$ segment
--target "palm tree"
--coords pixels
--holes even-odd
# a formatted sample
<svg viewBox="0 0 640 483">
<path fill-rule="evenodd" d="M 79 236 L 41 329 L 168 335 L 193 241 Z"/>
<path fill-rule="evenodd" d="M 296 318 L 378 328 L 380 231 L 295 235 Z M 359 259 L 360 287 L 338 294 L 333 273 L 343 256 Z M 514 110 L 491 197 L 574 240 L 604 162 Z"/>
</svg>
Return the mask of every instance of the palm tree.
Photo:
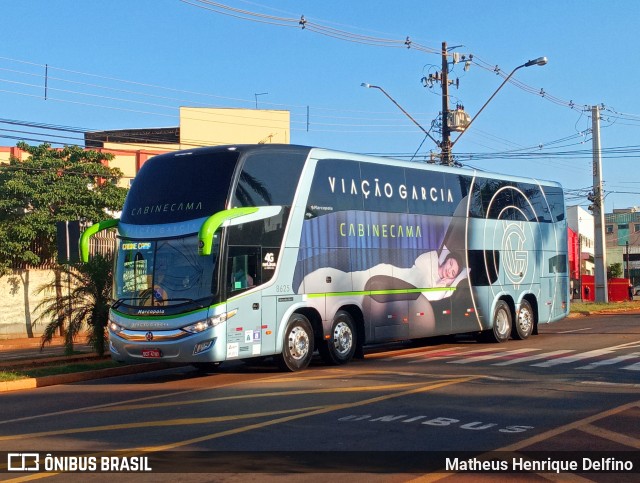
<svg viewBox="0 0 640 483">
<path fill-rule="evenodd" d="M 81 332 L 86 329 L 88 334 L 88 341 L 99 355 L 103 355 L 105 350 L 105 330 L 108 320 L 113 272 L 113 254 L 94 254 L 88 263 L 73 266 L 67 265 L 62 267 L 62 276 L 51 282 L 38 287 L 37 293 L 45 294 L 45 298 L 36 306 L 35 311 L 41 313 L 33 323 L 48 322 L 41 338 L 41 349 L 51 341 L 57 330 L 66 325 L 65 338 L 65 353 L 72 354 L 74 341 Z M 68 281 L 68 288 L 61 285 L 61 281 Z"/>
</svg>

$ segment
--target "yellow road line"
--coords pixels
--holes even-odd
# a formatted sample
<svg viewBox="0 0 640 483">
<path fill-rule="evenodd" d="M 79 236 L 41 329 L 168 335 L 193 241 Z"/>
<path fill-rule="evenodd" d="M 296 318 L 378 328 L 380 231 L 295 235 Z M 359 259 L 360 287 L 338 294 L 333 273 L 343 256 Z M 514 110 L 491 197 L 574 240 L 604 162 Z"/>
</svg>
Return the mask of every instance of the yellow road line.
<svg viewBox="0 0 640 483">
<path fill-rule="evenodd" d="M 303 390 L 277 391 L 265 393 L 254 393 L 242 395 L 224 396 L 220 397 L 200 399 L 184 401 L 177 401 L 162 403 L 131 405 L 103 408 L 96 410 L 99 412 L 108 412 L 128 410 L 135 410 L 151 408 L 167 407 L 209 403 L 213 402 L 235 400 L 300 395 L 330 393 L 328 394 L 340 393 L 375 391 L 394 390 L 418 385 L 421 383 L 405 383 L 401 384 L 394 384 L 382 386 L 357 386 L 342 388 L 327 388 L 312 390 Z"/>
<path fill-rule="evenodd" d="M 595 427 L 591 423 L 636 407 L 640 407 L 640 401 L 635 401 L 582 419 L 556 428 L 507 446 L 493 450 L 495 452 L 516 452 L 534 444 L 539 443 L 572 430 L 577 430 L 581 431 L 638 449 L 640 446 L 640 441 L 635 438 L 611 431 Z M 426 475 L 410 480 L 413 483 L 428 483 L 441 480 L 457 473 L 438 473 Z M 590 481 L 575 475 L 563 473 L 558 476 L 562 477 L 561 481 Z M 539 474 L 537 475 L 548 479 L 553 478 L 553 474 Z M 486 455 L 490 455 L 490 453 L 485 453 L 485 455 L 478 455 L 479 460 Z M 571 448 L 565 448 L 569 452 Z"/>
<path fill-rule="evenodd" d="M 325 406 L 314 406 L 306 408 L 297 408 L 272 412 L 272 411 L 267 412 L 200 418 L 181 418 L 157 421 L 147 421 L 109 425 L 47 431 L 35 433 L 29 433 L 13 435 L 1 436 L 0 441 L 24 440 L 42 437 L 110 431 L 129 429 L 174 426 L 182 426 L 215 423 L 263 417 L 317 409 Z"/>
<path fill-rule="evenodd" d="M 599 420 L 619 413 L 635 407 L 640 407 L 640 401 L 635 401 L 588 417 L 559 427 L 545 432 L 514 444 L 495 450 L 498 451 L 517 451 L 534 444 L 548 439 L 574 429 L 580 429 L 581 426 L 585 426 Z"/>
<path fill-rule="evenodd" d="M 18 422 L 21 422 L 48 417 L 80 413 L 116 406 L 133 402 L 154 400 L 183 395 L 207 391 L 214 389 L 233 386 L 243 384 L 249 382 L 253 383 L 257 382 L 268 381 L 271 377 L 261 375 L 257 376 L 261 379 L 253 379 L 254 375 L 251 375 L 251 377 L 239 379 L 237 374 L 229 374 L 229 377 L 235 376 L 234 380 L 212 387 L 201 387 L 183 390 L 165 394 L 158 394 L 151 396 L 147 396 L 121 401 L 97 405 L 58 411 L 47 413 L 42 413 L 34 415 L 0 421 L 0 425 Z"/>
<path fill-rule="evenodd" d="M 243 433 L 275 425 L 345 409 L 353 408 L 397 398 L 434 390 L 453 385 L 464 383 L 478 378 L 478 375 L 450 380 L 440 381 L 426 386 L 416 387 L 399 392 L 370 398 L 354 402 L 330 405 L 323 407 L 313 407 L 257 414 L 270 415 L 276 415 L 304 411 L 298 414 L 292 414 L 274 419 L 189 439 L 150 447 L 131 448 L 124 451 L 129 455 L 142 455 L 154 452 L 165 451 L 203 442 Z M 19 435 L 15 437 L 5 437 L 1 440 L 12 439 L 26 439 L 40 436 L 65 435 L 80 432 L 106 431 L 120 428 L 121 425 L 112 425 L 94 428 L 85 428 Z M 59 473 L 41 473 L 5 481 L 15 482 L 28 481 L 57 475 Z M 154 422 L 152 423 L 134 423 L 125 427 L 151 427 L 163 422 Z M 190 421 L 186 419 L 172 421 Z"/>
<path fill-rule="evenodd" d="M 579 427 L 578 430 L 598 437 L 604 439 L 637 449 L 640 449 L 640 440 L 620 433 L 595 426 L 591 424 L 587 424 Z"/>
<path fill-rule="evenodd" d="M 153 452 L 170 450 L 192 444 L 238 434 L 253 430 L 271 426 L 296 420 L 319 415 L 340 410 L 363 406 L 388 400 L 429 391 L 452 385 L 463 383 L 475 379 L 472 377 L 466 377 L 455 380 L 443 381 L 426 386 L 410 389 L 400 392 L 386 395 L 378 396 L 360 401 L 354 402 L 331 405 L 310 410 L 301 414 L 291 415 L 242 427 L 224 431 L 173 443 L 151 447 L 143 448 L 138 448 L 144 452 Z"/>
</svg>

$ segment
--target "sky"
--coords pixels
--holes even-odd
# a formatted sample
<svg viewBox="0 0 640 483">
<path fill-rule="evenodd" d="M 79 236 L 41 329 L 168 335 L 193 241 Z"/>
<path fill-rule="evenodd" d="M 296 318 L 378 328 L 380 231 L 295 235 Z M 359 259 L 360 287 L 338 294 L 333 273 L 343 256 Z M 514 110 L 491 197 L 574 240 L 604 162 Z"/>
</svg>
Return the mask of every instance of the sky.
<svg viewBox="0 0 640 483">
<path fill-rule="evenodd" d="M 346 0 L 221 0 L 111 0 L 107 2 L 71 0 L 2 0 L 3 32 L 0 44 L 0 146 L 14 146 L 18 141 L 83 144 L 83 131 L 178 126 L 180 106 L 290 110 L 292 143 L 354 152 L 388 155 L 418 162 L 440 149 L 379 90 L 362 88 L 362 82 L 380 86 L 432 136 L 441 139 L 437 119 L 443 106 L 440 84 L 424 85 L 422 79 L 441 71 L 441 43 L 471 62 L 467 71 L 463 62 L 449 64 L 449 78 L 459 82 L 449 88 L 450 109 L 461 103 L 471 117 L 482 111 L 458 142 L 453 134 L 455 160 L 470 168 L 561 182 L 569 205 L 589 206 L 586 196 L 593 186 L 592 106 L 599 106 L 605 212 L 640 205 L 640 98 L 637 94 L 640 65 L 639 32 L 640 2 L 633 0 L 460 0 L 454 3 L 429 0 L 382 1 Z M 548 65 L 520 68 L 487 105 L 482 109 L 508 73 L 528 60 L 546 56 Z M 298 23 L 304 15 L 305 29 Z"/>
</svg>

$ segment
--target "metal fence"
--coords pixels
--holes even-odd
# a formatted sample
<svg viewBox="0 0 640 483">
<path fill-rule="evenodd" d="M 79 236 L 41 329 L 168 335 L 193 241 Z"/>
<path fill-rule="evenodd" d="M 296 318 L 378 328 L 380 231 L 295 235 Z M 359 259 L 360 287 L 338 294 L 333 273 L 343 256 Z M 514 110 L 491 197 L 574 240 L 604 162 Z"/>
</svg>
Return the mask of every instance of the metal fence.
<svg viewBox="0 0 640 483">
<path fill-rule="evenodd" d="M 43 238 L 37 238 L 30 245 L 29 250 L 40 257 L 41 261 L 37 264 L 31 264 L 24 262 L 14 262 L 11 267 L 14 270 L 41 269 L 54 269 L 60 265 L 54 253 L 49 253 L 50 241 Z M 90 245 L 90 255 L 94 255 L 98 253 L 105 255 L 114 252 L 116 245 L 116 234 L 114 230 L 106 230 L 96 234 L 91 238 Z"/>
</svg>

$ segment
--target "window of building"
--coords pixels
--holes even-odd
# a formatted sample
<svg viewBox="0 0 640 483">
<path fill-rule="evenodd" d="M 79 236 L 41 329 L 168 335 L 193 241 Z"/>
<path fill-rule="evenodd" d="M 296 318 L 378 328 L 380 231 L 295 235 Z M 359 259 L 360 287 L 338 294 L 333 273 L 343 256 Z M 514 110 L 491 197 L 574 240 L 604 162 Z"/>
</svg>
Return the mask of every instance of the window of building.
<svg viewBox="0 0 640 483">
<path fill-rule="evenodd" d="M 606 225 L 606 233 L 609 233 L 607 234 L 613 233 L 613 225 Z"/>
<path fill-rule="evenodd" d="M 634 230 L 635 232 L 639 232 L 640 230 L 640 223 L 636 223 L 635 225 L 634 223 Z"/>
</svg>

